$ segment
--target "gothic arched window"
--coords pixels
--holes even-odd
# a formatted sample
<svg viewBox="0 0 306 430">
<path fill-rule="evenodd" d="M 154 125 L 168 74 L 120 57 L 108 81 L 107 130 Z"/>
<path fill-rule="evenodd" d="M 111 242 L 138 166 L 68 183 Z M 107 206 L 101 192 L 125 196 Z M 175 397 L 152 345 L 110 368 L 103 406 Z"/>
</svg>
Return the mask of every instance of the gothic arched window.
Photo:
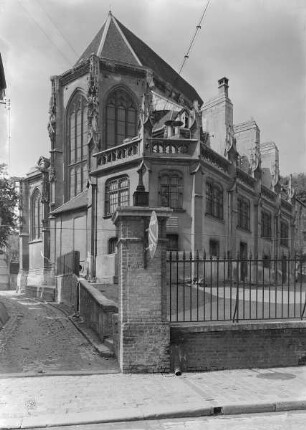
<svg viewBox="0 0 306 430">
<path fill-rule="evenodd" d="M 133 137 L 137 135 L 137 109 L 135 103 L 132 98 L 127 92 L 120 88 L 113 91 L 108 97 L 106 103 L 105 116 L 106 122 L 106 146 L 107 148 L 123 144 L 124 138 Z"/>
<path fill-rule="evenodd" d="M 165 207 L 169 207 L 175 209 L 181 209 L 183 204 L 183 181 L 182 176 L 179 172 L 173 171 L 168 171 L 161 174 L 159 180 L 160 205 Z"/>
<path fill-rule="evenodd" d="M 206 214 L 222 220 L 223 218 L 223 188 L 218 184 L 210 180 L 208 180 L 206 184 Z"/>
<path fill-rule="evenodd" d="M 80 93 L 76 93 L 69 104 L 67 115 L 67 161 L 69 198 L 73 197 L 82 191 L 87 181 L 87 168 L 86 164 L 87 160 L 87 133 L 88 129 L 87 110 L 87 102 L 84 96 Z"/>
<path fill-rule="evenodd" d="M 31 199 L 31 240 L 33 240 L 40 239 L 41 235 L 41 228 L 42 214 L 43 216 L 42 210 L 41 195 L 40 191 L 36 188 L 33 193 Z"/>
</svg>

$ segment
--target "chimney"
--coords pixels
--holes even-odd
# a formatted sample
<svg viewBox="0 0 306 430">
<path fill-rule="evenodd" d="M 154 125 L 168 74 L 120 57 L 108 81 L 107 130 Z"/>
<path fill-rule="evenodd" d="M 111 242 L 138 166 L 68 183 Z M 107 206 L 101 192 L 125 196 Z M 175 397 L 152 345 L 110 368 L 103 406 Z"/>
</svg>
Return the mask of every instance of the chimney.
<svg viewBox="0 0 306 430">
<path fill-rule="evenodd" d="M 223 96 L 228 97 L 228 78 L 224 77 L 220 79 L 219 78 L 218 83 L 219 95 L 225 95 Z"/>
</svg>

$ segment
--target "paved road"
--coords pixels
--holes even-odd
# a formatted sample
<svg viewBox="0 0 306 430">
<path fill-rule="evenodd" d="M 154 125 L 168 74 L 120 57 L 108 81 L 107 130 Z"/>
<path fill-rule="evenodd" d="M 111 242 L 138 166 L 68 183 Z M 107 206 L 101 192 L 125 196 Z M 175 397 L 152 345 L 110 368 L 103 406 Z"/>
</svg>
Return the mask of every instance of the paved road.
<svg viewBox="0 0 306 430">
<path fill-rule="evenodd" d="M 264 414 L 257 414 L 215 417 L 204 417 L 188 419 L 181 419 L 159 420 L 132 422 L 114 423 L 61 427 L 53 427 L 52 430 L 133 430 L 224 430 L 305 430 L 306 426 L 306 411 L 292 411 L 294 412 Z"/>
<path fill-rule="evenodd" d="M 50 305 L 42 303 L 10 291 L 0 291 L 0 302 L 4 303 L 11 317 L 4 329 L 0 331 L 0 374 L 7 373 L 24 373 L 33 372 L 44 373 L 62 371 L 105 371 L 118 369 L 116 359 L 108 359 L 100 357 L 94 349 L 64 314 Z"/>
</svg>

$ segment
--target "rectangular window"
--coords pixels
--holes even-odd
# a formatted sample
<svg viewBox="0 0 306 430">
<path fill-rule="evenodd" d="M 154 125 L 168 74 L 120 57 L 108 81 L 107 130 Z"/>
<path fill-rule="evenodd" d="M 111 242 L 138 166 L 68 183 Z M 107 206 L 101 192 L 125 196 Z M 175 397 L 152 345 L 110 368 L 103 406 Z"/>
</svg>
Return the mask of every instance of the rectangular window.
<svg viewBox="0 0 306 430">
<path fill-rule="evenodd" d="M 207 183 L 206 188 L 206 213 L 209 215 L 213 215 L 213 188 L 211 183 Z"/>
<path fill-rule="evenodd" d="M 170 207 L 174 209 L 178 209 L 182 208 L 183 200 L 183 194 L 182 177 L 175 173 L 164 174 L 160 179 L 160 205 L 166 207 Z"/>
<path fill-rule="evenodd" d="M 118 206 L 129 206 L 129 180 L 126 178 L 120 178 L 115 180 L 110 181 L 106 184 L 105 203 L 105 212 L 107 216 L 113 214 Z"/>
<path fill-rule="evenodd" d="M 114 238 L 109 239 L 108 244 L 108 254 L 112 254 L 116 253 L 116 249 L 118 241 L 117 237 L 112 237 Z"/>
<path fill-rule="evenodd" d="M 289 241 L 289 226 L 288 222 L 284 221 L 281 221 L 280 226 L 280 244 L 283 246 L 288 247 Z"/>
<path fill-rule="evenodd" d="M 168 243 L 167 248 L 170 251 L 178 251 L 178 235 L 176 234 L 167 234 Z"/>
<path fill-rule="evenodd" d="M 238 219 L 237 226 L 245 230 L 250 230 L 250 201 L 242 197 L 238 197 L 237 202 Z"/>
<path fill-rule="evenodd" d="M 271 213 L 266 211 L 262 211 L 261 218 L 261 237 L 265 239 L 271 240 L 272 236 L 272 218 Z"/>
<path fill-rule="evenodd" d="M 221 186 L 210 181 L 206 183 L 206 214 L 222 220 L 224 215 L 223 210 L 223 190 Z"/>
<path fill-rule="evenodd" d="M 218 257 L 219 255 L 219 241 L 212 239 L 209 242 L 209 251 L 210 257 Z"/>
</svg>

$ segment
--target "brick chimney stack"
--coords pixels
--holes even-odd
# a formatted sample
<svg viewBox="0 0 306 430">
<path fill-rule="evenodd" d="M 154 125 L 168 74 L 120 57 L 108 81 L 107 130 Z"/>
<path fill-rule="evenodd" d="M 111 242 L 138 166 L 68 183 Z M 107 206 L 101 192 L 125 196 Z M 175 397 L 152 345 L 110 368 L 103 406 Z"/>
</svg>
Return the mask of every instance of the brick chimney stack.
<svg viewBox="0 0 306 430">
<path fill-rule="evenodd" d="M 220 79 L 219 78 L 218 83 L 219 95 L 225 95 L 223 96 L 228 97 L 228 78 L 224 77 Z"/>
</svg>

